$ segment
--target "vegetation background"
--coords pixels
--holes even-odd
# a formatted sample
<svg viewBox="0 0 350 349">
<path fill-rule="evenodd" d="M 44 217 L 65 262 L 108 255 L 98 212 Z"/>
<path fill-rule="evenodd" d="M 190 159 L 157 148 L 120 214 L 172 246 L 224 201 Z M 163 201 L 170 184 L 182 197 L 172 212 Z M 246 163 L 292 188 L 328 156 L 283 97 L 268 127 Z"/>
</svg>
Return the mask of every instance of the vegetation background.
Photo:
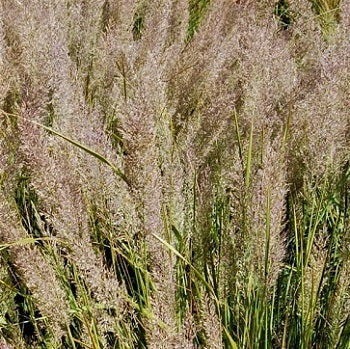
<svg viewBox="0 0 350 349">
<path fill-rule="evenodd" d="M 350 87 L 350 2 L 346 0 L 189 0 L 0 0 L 0 348 L 252 348 L 327 348 L 350 349 L 349 175 Z"/>
</svg>

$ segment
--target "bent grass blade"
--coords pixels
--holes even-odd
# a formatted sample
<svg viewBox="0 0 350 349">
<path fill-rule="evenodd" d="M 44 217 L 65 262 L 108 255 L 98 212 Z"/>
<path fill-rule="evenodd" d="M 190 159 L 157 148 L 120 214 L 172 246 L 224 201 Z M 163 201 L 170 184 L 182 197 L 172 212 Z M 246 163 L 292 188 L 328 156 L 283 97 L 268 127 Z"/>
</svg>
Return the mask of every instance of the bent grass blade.
<svg viewBox="0 0 350 349">
<path fill-rule="evenodd" d="M 94 157 L 100 161 L 108 165 L 114 172 L 118 176 L 128 185 L 130 184 L 126 176 L 118 167 L 105 157 L 97 152 L 82 144 L 72 139 L 57 131 L 50 127 L 44 125 L 33 120 L 28 119 L 16 114 L 7 113 L 3 110 L 0 110 L 1 113 L 7 116 L 12 116 L 17 117 L 30 122 L 35 125 L 53 134 L 54 135 L 59 137 L 84 151 L 90 155 Z"/>
</svg>

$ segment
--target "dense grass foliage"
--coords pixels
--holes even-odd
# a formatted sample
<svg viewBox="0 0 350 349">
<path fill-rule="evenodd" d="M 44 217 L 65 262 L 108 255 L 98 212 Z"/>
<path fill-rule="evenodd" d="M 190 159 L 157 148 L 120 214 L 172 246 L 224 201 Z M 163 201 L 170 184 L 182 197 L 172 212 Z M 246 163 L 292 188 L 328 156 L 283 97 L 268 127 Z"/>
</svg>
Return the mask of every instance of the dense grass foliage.
<svg viewBox="0 0 350 349">
<path fill-rule="evenodd" d="M 350 2 L 343 0 L 235 0 L 76 0 L 1 0 L 0 5 L 0 348 L 125 349 L 142 348 L 350 349 L 350 234 L 350 93 Z"/>
</svg>

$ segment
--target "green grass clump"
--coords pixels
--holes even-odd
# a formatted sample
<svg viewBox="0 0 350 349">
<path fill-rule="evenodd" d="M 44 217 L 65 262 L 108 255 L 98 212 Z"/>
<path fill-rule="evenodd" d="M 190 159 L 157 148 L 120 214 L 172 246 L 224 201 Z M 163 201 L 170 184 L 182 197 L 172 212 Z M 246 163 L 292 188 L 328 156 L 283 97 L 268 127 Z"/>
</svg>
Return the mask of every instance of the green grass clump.
<svg viewBox="0 0 350 349">
<path fill-rule="evenodd" d="M 7 0 L 0 3 L 0 349 L 35 349 L 134 349 L 210 348 L 249 349 L 350 349 L 349 211 L 350 161 L 348 94 L 350 77 L 348 33 L 350 6 L 339 0 L 262 1 L 198 0 L 154 1 L 54 1 L 43 4 L 33 0 L 24 2 Z"/>
</svg>

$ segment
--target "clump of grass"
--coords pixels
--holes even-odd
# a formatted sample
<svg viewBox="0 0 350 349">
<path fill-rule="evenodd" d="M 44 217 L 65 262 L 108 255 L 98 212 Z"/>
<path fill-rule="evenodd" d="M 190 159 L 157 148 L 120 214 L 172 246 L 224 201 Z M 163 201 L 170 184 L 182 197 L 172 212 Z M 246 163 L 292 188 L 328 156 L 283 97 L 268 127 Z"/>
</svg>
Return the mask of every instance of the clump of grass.
<svg viewBox="0 0 350 349">
<path fill-rule="evenodd" d="M 311 0 L 312 5 L 315 12 L 319 17 L 325 36 L 331 33 L 339 21 L 340 17 L 340 0 Z"/>
<path fill-rule="evenodd" d="M 54 1 L 43 4 L 30 0 L 24 2 L 3 1 L 0 5 L 0 311 L 0 345 L 21 348 L 265 348 L 349 348 L 350 340 L 349 299 L 349 221 L 349 115 L 348 111 L 349 63 L 344 58 L 350 49 L 346 38 L 348 7 L 336 0 L 309 0 L 268 2 L 219 0 L 95 1 Z"/>
</svg>

